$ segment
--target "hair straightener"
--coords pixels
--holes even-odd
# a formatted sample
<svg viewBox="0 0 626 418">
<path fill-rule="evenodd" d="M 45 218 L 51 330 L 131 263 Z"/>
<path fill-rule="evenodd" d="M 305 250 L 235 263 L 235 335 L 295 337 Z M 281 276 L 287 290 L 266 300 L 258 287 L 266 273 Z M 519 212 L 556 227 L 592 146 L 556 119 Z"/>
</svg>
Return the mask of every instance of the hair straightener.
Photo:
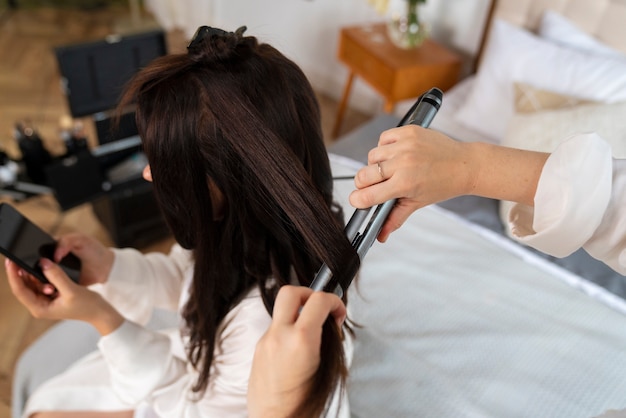
<svg viewBox="0 0 626 418">
<path fill-rule="evenodd" d="M 356 209 L 346 226 L 344 230 L 356 251 L 361 262 L 374 242 L 397 199 L 392 199 L 381 204 L 367 209 Z M 427 128 L 434 118 L 442 103 L 443 93 L 439 88 L 431 88 L 427 93 L 422 94 L 401 120 L 397 127 L 412 124 Z M 348 288 L 357 272 L 358 266 L 353 267 L 353 271 L 347 272 L 340 280 L 335 277 L 328 266 L 324 263 L 320 268 L 310 286 L 313 290 L 331 292 L 341 297 Z M 371 213 L 369 221 L 366 220 Z"/>
</svg>

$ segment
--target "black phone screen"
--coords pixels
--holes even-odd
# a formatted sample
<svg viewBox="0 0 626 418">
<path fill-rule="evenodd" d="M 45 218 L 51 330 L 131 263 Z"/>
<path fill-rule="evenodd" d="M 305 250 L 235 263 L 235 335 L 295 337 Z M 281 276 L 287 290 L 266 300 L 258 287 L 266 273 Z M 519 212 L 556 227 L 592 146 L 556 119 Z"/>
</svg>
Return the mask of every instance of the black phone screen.
<svg viewBox="0 0 626 418">
<path fill-rule="evenodd" d="M 52 237 L 21 214 L 17 209 L 6 203 L 0 203 L 0 252 L 16 263 L 22 268 L 44 283 L 48 283 L 39 265 L 39 261 L 43 257 L 53 260 L 53 256 L 56 246 L 56 242 Z M 81 265 L 80 259 L 70 253 L 59 262 L 60 266 L 73 281 L 78 283 Z"/>
</svg>

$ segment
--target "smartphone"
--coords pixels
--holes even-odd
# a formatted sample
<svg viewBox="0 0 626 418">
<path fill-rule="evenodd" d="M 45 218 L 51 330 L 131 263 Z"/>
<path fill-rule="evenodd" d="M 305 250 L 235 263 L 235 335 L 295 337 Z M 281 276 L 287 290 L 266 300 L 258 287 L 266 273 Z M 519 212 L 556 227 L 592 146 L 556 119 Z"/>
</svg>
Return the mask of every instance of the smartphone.
<svg viewBox="0 0 626 418">
<path fill-rule="evenodd" d="M 53 255 L 57 244 L 52 237 L 24 216 L 15 208 L 7 203 L 0 203 L 0 252 L 20 266 L 24 270 L 44 283 L 48 282 L 39 264 L 41 258 L 47 258 L 54 261 Z M 79 283 L 81 263 L 80 259 L 70 252 L 58 264 L 74 282 Z"/>
</svg>

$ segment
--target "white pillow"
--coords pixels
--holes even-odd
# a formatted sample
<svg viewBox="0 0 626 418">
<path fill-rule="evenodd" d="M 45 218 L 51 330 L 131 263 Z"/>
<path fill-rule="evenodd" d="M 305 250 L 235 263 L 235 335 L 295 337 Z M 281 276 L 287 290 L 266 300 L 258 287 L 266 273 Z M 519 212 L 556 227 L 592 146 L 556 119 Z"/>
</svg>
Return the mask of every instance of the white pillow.
<svg viewBox="0 0 626 418">
<path fill-rule="evenodd" d="M 505 134 L 509 122 L 514 112 L 513 83 L 518 82 L 587 100 L 606 102 L 626 101 L 626 60 L 617 58 L 594 54 L 560 46 L 542 39 L 523 29 L 514 26 L 500 19 L 496 18 L 473 86 L 464 104 L 456 115 L 457 121 L 489 138 L 493 141 L 501 141 Z"/>
<path fill-rule="evenodd" d="M 626 159 L 626 102 L 609 104 L 583 104 L 572 107 L 552 110 L 544 110 L 533 113 L 517 113 L 512 119 L 506 135 L 502 141 L 502 145 L 514 148 L 545 152 L 553 152 L 561 142 L 576 134 L 595 132 L 611 145 L 613 157 Z M 507 234 L 511 235 L 509 228 L 508 215 L 514 203 L 507 201 L 501 201 L 499 207 L 500 217 Z"/>
<path fill-rule="evenodd" d="M 594 132 L 598 134 L 611 145 L 612 153 L 615 158 L 626 158 L 626 102 L 608 104 L 604 103 L 587 103 L 565 108 L 545 110 L 531 113 L 516 113 L 512 119 L 500 145 L 516 148 L 545 152 L 552 152 L 566 138 L 575 134 Z"/>
<path fill-rule="evenodd" d="M 610 47 L 577 27 L 574 23 L 563 16 L 551 10 L 547 10 L 543 15 L 539 26 L 538 35 L 543 38 L 561 45 L 570 47 L 589 52 L 622 58 L 626 59 L 626 55 L 619 51 Z"/>
</svg>

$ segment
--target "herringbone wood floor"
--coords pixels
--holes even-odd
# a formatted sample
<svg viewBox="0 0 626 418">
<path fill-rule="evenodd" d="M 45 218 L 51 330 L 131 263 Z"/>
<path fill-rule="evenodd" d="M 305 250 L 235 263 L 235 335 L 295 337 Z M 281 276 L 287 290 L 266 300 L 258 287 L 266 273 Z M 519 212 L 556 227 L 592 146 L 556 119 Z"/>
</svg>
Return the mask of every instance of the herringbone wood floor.
<svg viewBox="0 0 626 418">
<path fill-rule="evenodd" d="M 58 134 L 58 123 L 61 116 L 69 114 L 66 102 L 59 86 L 59 76 L 51 47 L 82 41 L 100 39 L 115 31 L 128 26 L 129 14 L 125 7 L 115 6 L 84 10 L 44 6 L 10 10 L 0 8 L 0 148 L 15 158 L 19 158 L 19 152 L 11 133 L 16 120 L 30 119 L 45 141 L 48 149 L 55 154 L 63 152 L 63 145 Z M 7 286 L 4 268 L 0 267 L 0 418 L 10 418 L 11 381 L 15 362 L 21 351 L 52 325 L 53 321 L 33 319 L 15 299 Z M 94 235 L 108 245 L 112 243 L 110 236 L 94 216 L 90 204 L 85 204 L 61 214 L 53 196 L 40 196 L 16 203 L 12 201 L 21 211 L 47 231 L 59 234 L 75 230 Z M 335 101 L 320 94 L 324 135 L 329 139 L 337 105 Z M 368 119 L 369 116 L 350 109 L 344 118 L 343 131 L 347 131 Z M 178 32 L 168 33 L 168 45 L 171 52 L 183 51 L 186 41 Z M 145 251 L 167 251 L 172 242 L 170 238 L 141 249 Z M 88 134 L 93 146 L 94 137 L 90 119 L 84 119 Z M 150 16 L 143 16 L 143 23 L 152 24 Z M 0 196 L 0 201 L 8 199 Z"/>
</svg>

